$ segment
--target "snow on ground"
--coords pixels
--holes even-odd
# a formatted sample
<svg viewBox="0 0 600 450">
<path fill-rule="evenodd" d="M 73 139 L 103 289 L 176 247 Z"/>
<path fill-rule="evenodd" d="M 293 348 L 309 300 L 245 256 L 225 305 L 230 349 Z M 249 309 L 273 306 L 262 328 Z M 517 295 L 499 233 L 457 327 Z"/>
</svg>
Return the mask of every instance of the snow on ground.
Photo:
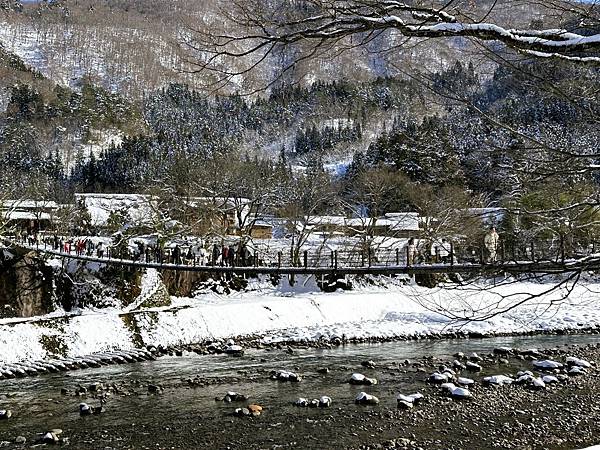
<svg viewBox="0 0 600 450">
<path fill-rule="evenodd" d="M 536 300 L 484 321 L 456 322 L 441 313 L 443 309 L 470 314 L 467 308 L 483 307 L 485 312 L 491 303 L 503 307 L 515 304 L 524 298 L 526 293 L 543 293 L 551 283 L 520 282 L 494 287 L 484 290 L 427 289 L 412 284 L 360 287 L 351 292 L 320 293 L 313 282 L 309 280 L 292 287 L 266 288 L 260 283 L 258 290 L 225 296 L 212 293 L 200 295 L 196 298 L 173 298 L 173 306 L 122 316 L 118 310 L 85 310 L 78 316 L 62 320 L 46 320 L 32 319 L 16 323 L 14 319 L 0 320 L 0 360 L 10 361 L 45 357 L 44 341 L 61 342 L 69 356 L 81 355 L 104 350 L 133 347 L 134 337 L 148 344 L 174 345 L 249 335 L 261 335 L 265 342 L 341 337 L 356 338 L 409 336 L 451 331 L 460 326 L 461 330 L 485 333 L 522 333 L 534 330 L 571 329 L 600 325 L 600 284 L 579 284 L 575 286 L 568 300 L 557 302 L 564 292 L 546 293 Z M 499 293 L 515 296 L 500 301 Z"/>
</svg>

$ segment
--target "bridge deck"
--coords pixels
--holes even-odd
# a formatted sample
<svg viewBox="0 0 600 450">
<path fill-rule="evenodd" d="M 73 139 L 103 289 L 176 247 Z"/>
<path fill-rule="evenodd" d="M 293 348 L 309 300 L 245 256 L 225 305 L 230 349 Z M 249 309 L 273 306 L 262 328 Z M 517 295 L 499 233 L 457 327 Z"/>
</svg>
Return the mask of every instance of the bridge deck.
<svg viewBox="0 0 600 450">
<path fill-rule="evenodd" d="M 124 267 L 150 268 L 165 270 L 214 273 L 219 274 L 256 274 L 279 275 L 382 275 L 405 274 L 466 273 L 485 273 L 489 274 L 505 272 L 513 274 L 524 273 L 540 274 L 559 273 L 567 271 L 600 270 L 600 260 L 587 258 L 562 262 L 548 261 L 516 261 L 491 264 L 455 263 L 437 264 L 394 265 L 350 266 L 306 267 L 302 266 L 238 266 L 234 267 L 215 265 L 204 266 L 149 262 L 114 258 L 105 258 L 61 252 L 40 246 L 31 246 L 4 240 L 10 246 L 36 252 L 43 255 Z"/>
</svg>

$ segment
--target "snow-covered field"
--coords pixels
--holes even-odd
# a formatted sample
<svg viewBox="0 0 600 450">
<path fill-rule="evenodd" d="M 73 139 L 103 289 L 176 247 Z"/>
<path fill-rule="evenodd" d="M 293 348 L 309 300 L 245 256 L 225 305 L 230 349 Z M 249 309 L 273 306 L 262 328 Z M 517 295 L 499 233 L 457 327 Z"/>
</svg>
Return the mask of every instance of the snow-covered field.
<svg viewBox="0 0 600 450">
<path fill-rule="evenodd" d="M 22 321 L 11 319 L 0 320 L 0 360 L 7 362 L 46 357 L 48 348 L 61 348 L 69 356 L 83 355 L 105 350 L 134 348 L 135 343 L 173 345 L 252 335 L 262 336 L 265 342 L 306 339 L 313 340 L 345 336 L 349 338 L 394 337 L 455 331 L 457 327 L 465 331 L 488 333 L 522 333 L 534 330 L 571 329 L 600 325 L 600 284 L 582 283 L 576 285 L 567 300 L 561 300 L 564 291 L 551 292 L 497 316 L 481 321 L 457 321 L 447 315 L 474 316 L 476 310 L 485 312 L 493 308 L 514 305 L 533 293 L 542 293 L 555 283 L 519 282 L 481 289 L 426 289 L 410 283 L 363 287 L 348 292 L 321 293 L 311 279 L 294 287 L 284 286 L 275 288 L 260 284 L 251 291 L 229 295 L 203 294 L 195 298 L 174 298 L 170 308 L 157 308 L 127 315 L 118 309 L 85 310 L 61 319 L 56 314 Z"/>
</svg>

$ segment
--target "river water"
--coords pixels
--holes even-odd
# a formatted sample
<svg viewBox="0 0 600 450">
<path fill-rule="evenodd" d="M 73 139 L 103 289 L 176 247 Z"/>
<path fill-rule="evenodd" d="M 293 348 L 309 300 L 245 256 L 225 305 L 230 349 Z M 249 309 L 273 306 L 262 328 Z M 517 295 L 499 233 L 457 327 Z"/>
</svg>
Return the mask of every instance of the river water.
<svg viewBox="0 0 600 450">
<path fill-rule="evenodd" d="M 95 439 L 101 439 L 104 434 L 119 435 L 117 430 L 158 428 L 170 430 L 170 423 L 174 427 L 192 417 L 217 424 L 227 422 L 236 405 L 215 401 L 215 397 L 222 396 L 228 391 L 235 391 L 249 396 L 251 400 L 277 410 L 277 415 L 297 414 L 298 409 L 290 404 L 298 397 L 316 398 L 326 394 L 334 399 L 334 407 L 358 408 L 351 403 L 357 393 L 363 390 L 378 396 L 382 407 L 396 408 L 396 393 L 411 393 L 423 388 L 423 384 L 410 377 L 383 370 L 406 359 L 415 360 L 429 356 L 449 359 L 457 351 L 485 354 L 500 346 L 520 348 L 549 348 L 575 344 L 579 345 L 594 344 L 600 341 L 597 335 L 544 336 L 504 337 L 480 339 L 424 341 L 406 341 L 378 344 L 352 345 L 326 350 L 315 349 L 297 350 L 292 355 L 282 351 L 250 350 L 240 359 L 223 355 L 199 356 L 191 353 L 180 357 L 163 357 L 153 361 L 68 372 L 15 380 L 0 380 L 0 409 L 11 409 L 14 415 L 9 421 L 0 421 L 0 440 L 14 441 L 16 436 L 23 435 L 31 442 L 37 434 L 57 427 L 76 437 L 71 446 L 83 445 L 82 429 Z M 114 395 L 109 398 L 102 415 L 90 417 L 79 417 L 78 405 L 82 400 L 97 406 L 96 398 L 60 395 L 61 388 L 76 389 L 78 385 L 87 386 L 95 382 L 120 385 L 131 395 Z M 269 380 L 269 371 L 280 369 L 296 371 L 304 377 L 302 383 L 285 383 Z M 381 381 L 377 386 L 361 387 L 345 383 L 353 372 L 361 372 L 368 376 L 375 376 Z M 148 383 L 158 384 L 165 389 L 162 395 L 148 394 Z M 205 384 L 201 387 L 192 387 L 183 379 L 199 377 Z M 376 370 L 364 369 L 360 363 L 370 359 L 377 363 Z M 319 374 L 318 369 L 326 367 L 332 370 L 326 375 Z M 136 448 L 116 444 L 107 437 L 115 448 Z M 94 445 L 87 448 L 105 448 Z"/>
</svg>

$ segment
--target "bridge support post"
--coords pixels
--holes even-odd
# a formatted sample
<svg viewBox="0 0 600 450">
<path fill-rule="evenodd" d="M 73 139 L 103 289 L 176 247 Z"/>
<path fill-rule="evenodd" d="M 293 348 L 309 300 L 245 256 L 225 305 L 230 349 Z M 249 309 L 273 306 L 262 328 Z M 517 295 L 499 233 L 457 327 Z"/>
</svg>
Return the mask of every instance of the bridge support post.
<svg viewBox="0 0 600 450">
<path fill-rule="evenodd" d="M 277 253 L 278 257 L 278 268 L 281 268 L 282 260 L 282 253 L 281 251 Z"/>
<path fill-rule="evenodd" d="M 450 261 L 450 265 L 451 267 L 454 266 L 454 246 L 453 242 L 450 242 L 450 256 L 449 254 Z"/>
<path fill-rule="evenodd" d="M 337 271 L 338 265 L 338 252 L 336 249 L 334 252 L 334 267 Z"/>
<path fill-rule="evenodd" d="M 397 247 L 395 250 L 395 260 L 396 266 L 398 266 L 400 265 L 399 254 L 399 250 Z"/>
<path fill-rule="evenodd" d="M 306 249 L 303 253 L 303 260 L 304 268 L 306 269 L 308 266 L 308 252 Z"/>
</svg>

